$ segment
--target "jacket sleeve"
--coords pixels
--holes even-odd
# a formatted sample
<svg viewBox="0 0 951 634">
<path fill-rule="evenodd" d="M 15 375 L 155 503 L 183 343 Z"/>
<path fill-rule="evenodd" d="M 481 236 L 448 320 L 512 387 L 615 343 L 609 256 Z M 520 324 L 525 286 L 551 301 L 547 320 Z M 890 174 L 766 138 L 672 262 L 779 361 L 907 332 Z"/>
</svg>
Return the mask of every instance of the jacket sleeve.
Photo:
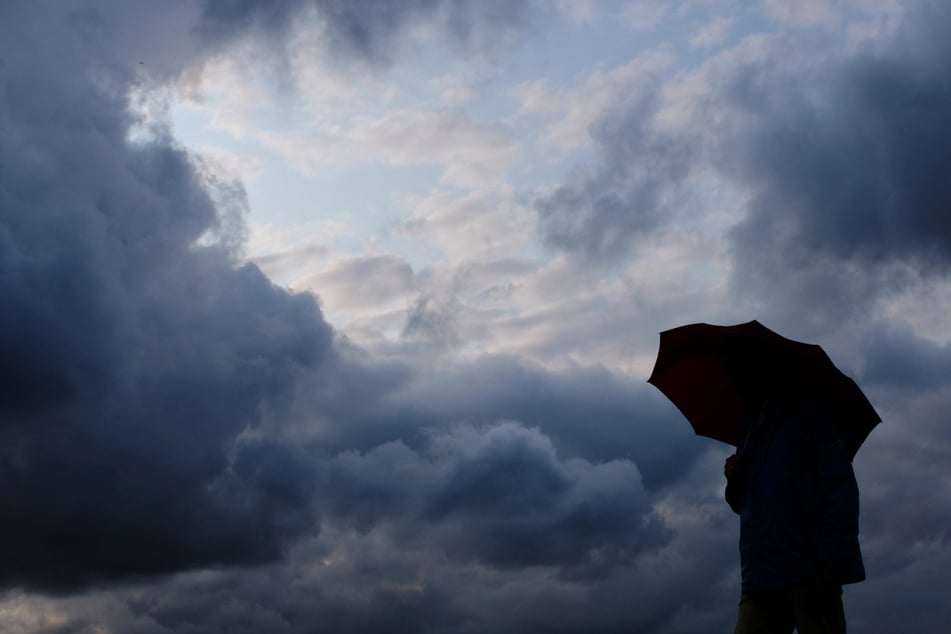
<svg viewBox="0 0 951 634">
<path fill-rule="evenodd" d="M 818 526 L 817 552 L 818 574 L 826 579 L 846 583 L 864 579 L 864 573 L 858 541 L 859 494 L 849 455 L 838 424 L 827 413 L 817 419 L 817 482 L 820 501 L 820 514 Z"/>
</svg>

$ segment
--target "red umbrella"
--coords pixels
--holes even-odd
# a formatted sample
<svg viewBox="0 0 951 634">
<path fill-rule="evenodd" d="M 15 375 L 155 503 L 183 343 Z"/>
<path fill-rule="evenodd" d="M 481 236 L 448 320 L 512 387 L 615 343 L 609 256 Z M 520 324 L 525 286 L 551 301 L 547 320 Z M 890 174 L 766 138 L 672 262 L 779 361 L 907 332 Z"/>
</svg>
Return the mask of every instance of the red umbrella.
<svg viewBox="0 0 951 634">
<path fill-rule="evenodd" d="M 810 393 L 819 397 L 831 408 L 841 425 L 852 458 L 870 432 L 882 420 L 856 383 L 838 369 L 820 346 L 800 342 L 783 337 L 754 320 L 743 324 L 720 326 L 701 323 L 687 325 L 661 332 L 659 352 L 649 382 L 662 391 L 683 413 L 698 434 L 737 445 L 740 415 L 749 396 L 735 381 L 738 372 L 754 377 L 764 373 L 785 387 Z"/>
</svg>

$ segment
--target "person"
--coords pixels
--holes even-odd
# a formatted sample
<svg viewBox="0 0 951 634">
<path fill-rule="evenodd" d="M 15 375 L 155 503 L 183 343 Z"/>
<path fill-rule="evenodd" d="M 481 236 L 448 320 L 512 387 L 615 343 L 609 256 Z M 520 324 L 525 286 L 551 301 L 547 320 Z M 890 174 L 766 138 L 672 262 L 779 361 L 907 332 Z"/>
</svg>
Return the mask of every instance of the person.
<svg viewBox="0 0 951 634">
<path fill-rule="evenodd" d="M 738 377 L 736 382 L 747 398 L 741 421 L 736 453 L 728 457 L 723 469 L 727 480 L 725 498 L 731 509 L 740 516 L 741 595 L 735 634 L 790 634 L 795 629 L 801 634 L 845 634 L 846 623 L 842 599 L 842 585 L 864 580 L 865 572 L 858 540 L 859 493 L 848 452 L 833 414 L 822 400 L 809 394 L 777 387 L 769 372 Z"/>
</svg>

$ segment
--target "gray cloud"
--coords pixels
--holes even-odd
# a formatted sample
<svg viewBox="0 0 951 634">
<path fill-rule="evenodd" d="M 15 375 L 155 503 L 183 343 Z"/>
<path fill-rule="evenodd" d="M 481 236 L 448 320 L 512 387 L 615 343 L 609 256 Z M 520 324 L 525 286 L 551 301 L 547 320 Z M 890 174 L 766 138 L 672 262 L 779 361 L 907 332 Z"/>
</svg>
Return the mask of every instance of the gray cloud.
<svg viewBox="0 0 951 634">
<path fill-rule="evenodd" d="M 644 108 L 645 99 L 633 97 L 625 108 L 606 115 L 601 127 L 591 130 L 598 160 L 583 178 L 569 177 L 563 186 L 537 202 L 540 229 L 550 245 L 601 262 L 628 255 L 659 228 L 668 228 L 702 210 L 670 208 L 668 191 L 691 196 L 690 175 L 707 170 L 740 194 L 742 216 L 728 235 L 734 264 L 731 295 L 737 306 L 793 337 L 818 339 L 859 380 L 885 419 L 855 460 L 862 497 L 862 540 L 869 580 L 845 591 L 850 624 L 863 631 L 890 632 L 913 626 L 937 633 L 948 620 L 944 601 L 930 589 L 946 584 L 943 564 L 947 547 L 947 487 L 922 484 L 947 481 L 949 365 L 948 342 L 923 338 L 888 307 L 889 320 L 883 318 L 885 303 L 904 289 L 946 280 L 951 262 L 947 147 L 951 141 L 951 54 L 945 34 L 951 24 L 951 12 L 944 3 L 908 2 L 903 22 L 886 40 L 843 51 L 840 42 L 767 39 L 745 42 L 749 50 L 727 53 L 686 79 L 704 82 L 690 119 L 678 129 L 660 125 L 657 108 Z M 672 164 L 663 149 L 655 166 L 651 151 L 624 155 L 625 147 L 647 148 L 646 137 L 664 148 L 689 148 L 685 162 Z M 643 191 L 666 193 L 653 199 Z M 652 174 L 643 188 L 643 174 Z"/>
<path fill-rule="evenodd" d="M 499 31 L 528 19 L 530 9 L 508 3 L 423 2 L 311 3 L 207 2 L 144 6 L 92 0 L 75 6 L 13 2 L 0 7 L 0 128 L 5 140 L 0 152 L 0 289 L 5 301 L 0 323 L 3 382 L 0 392 L 0 433 L 3 437 L 0 490 L 7 521 L 0 531 L 0 586 L 59 592 L 209 566 L 261 563 L 278 559 L 295 540 L 318 530 L 315 494 L 321 475 L 320 452 L 305 451 L 283 432 L 301 383 L 334 371 L 355 381 L 333 349 L 332 333 L 311 296 L 278 289 L 253 265 L 235 264 L 243 228 L 233 211 L 246 207 L 241 186 L 217 180 L 182 149 L 159 121 L 134 141 L 128 133 L 141 121 L 130 106 L 129 93 L 147 79 L 170 80 L 238 37 L 257 33 L 278 41 L 305 5 L 317 9 L 337 43 L 370 58 L 382 59 L 404 24 L 427 17 L 443 20 L 458 39 L 475 41 L 482 29 Z M 334 401 L 331 394 L 325 413 L 299 412 L 305 420 L 361 420 L 360 399 Z M 407 369 L 373 372 L 383 395 Z M 373 385 L 333 386 L 347 399 Z"/>
<path fill-rule="evenodd" d="M 868 329 L 863 338 L 865 343 L 863 379 L 873 385 L 890 388 L 910 388 L 917 391 L 933 389 L 945 385 L 951 373 L 951 345 L 933 342 L 915 334 L 911 328 L 902 323 L 889 323 L 885 322 Z"/>
<path fill-rule="evenodd" d="M 391 445 L 381 451 L 341 456 L 355 471 L 343 481 L 353 484 L 358 476 L 363 487 L 411 492 L 418 504 L 404 503 L 381 512 L 386 521 L 357 529 L 328 520 L 320 534 L 293 545 L 286 562 L 243 571 L 225 570 L 180 575 L 161 584 L 120 589 L 101 597 L 93 616 L 82 614 L 82 604 L 42 606 L 70 610 L 72 626 L 103 624 L 125 632 L 306 632 L 316 624 L 339 631 L 472 633 L 476 632 L 627 631 L 691 632 L 699 625 L 726 630 L 733 616 L 736 573 L 731 548 L 736 536 L 721 498 L 704 485 L 721 463 L 719 454 L 688 471 L 687 481 L 664 501 L 668 516 L 657 525 L 629 526 L 623 531 L 617 522 L 597 522 L 607 531 L 595 542 L 589 530 L 574 535 L 564 519 L 606 512 L 615 517 L 638 518 L 646 508 L 644 497 L 622 463 L 598 467 L 561 458 L 537 431 L 509 423 L 482 429 L 459 427 L 434 437 L 427 450 L 416 451 Z M 484 458 L 503 458 L 514 449 L 525 450 L 531 465 L 540 457 L 541 470 L 566 486 L 540 486 L 520 469 L 504 472 L 513 478 L 499 500 L 474 495 L 474 505 L 452 511 L 466 515 L 458 521 L 445 515 L 419 514 L 472 467 L 485 468 Z M 492 521 L 511 538 L 521 522 L 559 520 L 548 526 L 562 548 L 543 541 L 524 543 L 531 566 L 492 559 L 503 533 L 484 529 Z M 505 523 L 498 510 L 516 496 L 532 503 L 509 508 L 513 518 Z M 588 562 L 607 564 L 580 569 L 567 554 L 587 553 Z M 474 538 L 479 548 L 447 549 L 451 541 Z M 658 543 L 656 529 L 677 527 Z M 376 468 L 384 463 L 414 467 L 410 469 Z M 373 497 L 363 508 L 391 499 Z M 631 496 L 602 506 L 613 495 Z M 588 497 L 595 502 L 589 510 L 580 502 Z M 591 495 L 582 488 L 595 484 Z M 345 498 L 359 499 L 352 490 Z"/>
<path fill-rule="evenodd" d="M 591 369 L 557 373 L 537 369 L 514 358 L 490 357 L 466 363 L 442 363 L 431 369 L 403 363 L 376 363 L 346 354 L 336 363 L 324 366 L 299 388 L 305 394 L 295 402 L 293 418 L 306 420 L 310 411 L 316 411 L 322 420 L 308 424 L 308 432 L 323 451 L 334 453 L 349 450 L 366 451 L 388 442 L 399 441 L 417 451 L 425 439 L 420 430 L 442 429 L 460 422 L 482 427 L 508 419 L 541 431 L 567 460 L 577 458 L 596 464 L 622 459 L 635 463 L 646 487 L 653 490 L 673 483 L 699 456 L 702 445 L 696 443 L 689 426 L 684 426 L 659 393 L 644 382 L 621 378 L 605 370 Z"/>
<path fill-rule="evenodd" d="M 648 521 L 651 505 L 640 484 L 640 476 L 632 462 L 617 461 L 596 464 L 580 459 L 565 460 L 559 456 L 550 440 L 537 429 L 529 429 L 515 423 L 501 423 L 482 429 L 462 425 L 431 433 L 417 451 L 398 441 L 382 444 L 364 453 L 344 452 L 329 462 L 326 503 L 337 520 L 349 518 L 364 532 L 377 523 L 405 522 L 408 526 L 402 530 L 406 544 L 421 542 L 463 562 L 472 560 L 504 568 L 544 565 L 564 567 L 566 574 L 600 574 L 629 562 L 641 550 L 662 540 L 662 527 Z"/>
<path fill-rule="evenodd" d="M 414 340 L 426 340 L 440 342 L 454 342 L 459 340 L 457 321 L 461 307 L 457 298 L 453 297 L 447 300 L 439 301 L 428 295 L 422 295 L 416 301 L 409 312 L 403 330 L 403 339 Z"/>
<path fill-rule="evenodd" d="M 0 482 L 3 511 L 9 519 L 0 530 L 0 585 L 55 590 L 206 565 L 256 562 L 277 558 L 290 539 L 314 527 L 309 492 L 302 488 L 309 467 L 292 447 L 241 435 L 287 406 L 297 375 L 318 365 L 330 348 L 331 332 L 311 296 L 290 294 L 272 285 L 255 266 L 236 267 L 226 239 L 214 245 L 198 246 L 203 233 L 225 235 L 232 231 L 212 200 L 221 185 L 207 182 L 186 153 L 161 132 L 153 139 L 130 143 L 127 132 L 134 121 L 125 101 L 131 78 L 97 35 L 110 27 L 93 5 L 59 10 L 37 3 L 5 4 L 0 53 L 3 60 L 0 126 L 7 141 L 0 150 L 0 263 L 4 312 L 0 318 L 2 447 Z M 36 28 L 47 38 L 36 56 L 22 54 L 35 49 Z"/>
<path fill-rule="evenodd" d="M 828 42 L 809 42 L 809 54 L 795 42 L 771 40 L 753 55 L 724 54 L 690 80 L 706 83 L 701 97 L 694 97 L 692 119 L 677 128 L 658 121 L 659 97 L 632 96 L 625 107 L 607 114 L 591 132 L 599 160 L 589 173 L 570 177 L 562 187 L 537 202 L 541 232 L 552 246 L 600 259 L 622 256 L 657 227 L 687 218 L 702 202 L 689 177 L 703 170 L 716 174 L 745 197 L 745 217 L 735 226 L 731 238 L 737 263 L 735 285 L 739 293 L 763 294 L 762 306 L 780 303 L 777 314 L 815 303 L 810 295 L 819 292 L 830 323 L 840 316 L 832 305 L 861 311 L 877 295 L 894 287 L 893 267 L 907 266 L 924 275 L 945 274 L 951 257 L 947 209 L 951 203 L 945 155 L 951 132 L 947 31 L 951 14 L 942 3 L 911 3 L 904 21 L 888 45 L 844 53 Z"/>
<path fill-rule="evenodd" d="M 951 138 L 950 93 L 946 84 L 951 69 L 945 31 L 951 21 L 951 13 L 942 5 L 924 2 L 912 5 L 892 50 L 862 52 L 826 70 L 817 68 L 804 73 L 783 73 L 764 80 L 752 71 L 740 72 L 725 90 L 730 105 L 743 112 L 744 130 L 731 145 L 729 155 L 736 157 L 735 174 L 752 192 L 750 215 L 737 229 L 735 240 L 741 254 L 759 260 L 771 253 L 792 264 L 809 255 L 827 256 L 840 261 L 858 260 L 869 267 L 896 260 L 911 263 L 921 271 L 946 270 L 951 254 L 951 226 L 944 211 L 951 203 L 943 149 Z"/>
<path fill-rule="evenodd" d="M 227 40 L 255 29 L 279 39 L 285 35 L 293 19 L 305 9 L 315 9 L 330 36 L 330 48 L 343 54 L 377 62 L 388 61 L 399 44 L 397 37 L 408 24 L 424 19 L 439 21 L 461 44 L 470 45 L 512 34 L 530 22 L 536 14 L 533 2 L 512 3 L 498 0 L 476 2 L 471 0 L 363 0 L 348 2 L 338 2 L 331 0 L 281 0 L 277 2 L 264 2 L 260 0 L 205 0 L 202 6 L 201 34 L 205 37 L 211 36 Z"/>
<path fill-rule="evenodd" d="M 626 107 L 607 115 L 592 126 L 591 135 L 599 151 L 598 164 L 591 170 L 578 169 L 570 175 L 566 183 L 536 202 L 542 234 L 549 245 L 580 253 L 592 260 L 613 259 L 628 253 L 637 237 L 646 235 L 676 214 L 688 198 L 682 186 L 700 159 L 697 145 L 690 139 L 656 129 L 655 121 L 661 104 L 658 82 L 648 84 Z"/>
<path fill-rule="evenodd" d="M 948 272 L 950 227 L 944 210 L 951 202 L 942 147 L 951 139 L 950 94 L 946 85 L 950 70 L 942 32 L 951 21 L 951 11 L 928 2 L 912 4 L 892 44 L 882 50 L 860 52 L 824 67 L 817 64 L 770 74 L 759 68 L 743 69 L 724 85 L 725 102 L 740 115 L 736 135 L 725 144 L 724 159 L 728 176 L 742 185 L 750 196 L 746 216 L 734 229 L 732 237 L 736 262 L 735 288 L 754 297 L 780 322 L 798 313 L 814 324 L 813 332 L 842 326 L 857 330 L 879 300 L 919 277 L 943 276 Z"/>
<path fill-rule="evenodd" d="M 213 48 L 255 30 L 277 37 L 305 3 L 201 5 L 203 14 L 183 3 L 137 13 L 126 3 L 88 2 L 76 11 L 44 3 L 14 2 L 0 5 L 0 282 L 5 307 L 0 316 L 0 466 L 0 585 L 27 588 L 25 604 L 61 617 L 24 624 L 22 631 L 90 631 L 101 624 L 123 632 L 400 632 L 715 631 L 729 627 L 736 599 L 735 525 L 721 498 L 719 471 L 726 450 L 697 439 L 653 389 L 598 369 L 550 372 L 509 358 L 428 365 L 373 360 L 334 337 L 312 298 L 277 288 L 254 266 L 237 266 L 229 242 L 198 243 L 208 232 L 229 232 L 203 174 L 165 132 L 131 144 L 127 91 L 134 82 L 138 40 L 151 71 L 172 78 Z M 916 570 L 918 608 L 942 620 L 939 571 L 928 562 L 944 562 L 947 499 L 939 488 L 932 505 L 916 504 L 906 466 L 922 482 L 942 482 L 948 390 L 927 378 L 945 369 L 947 348 L 888 325 L 866 343 L 869 384 L 903 394 L 888 406 L 896 412 L 868 442 L 859 460 L 870 570 L 890 582 L 858 589 L 866 631 L 898 631 L 901 619 L 881 613 L 908 569 Z M 688 143 L 623 118 L 604 123 L 598 138 L 606 145 L 632 125 L 638 133 L 611 156 L 636 163 L 656 151 L 665 183 L 653 184 L 644 171 L 628 185 L 625 170 L 581 178 L 539 208 L 554 224 L 554 237 L 595 257 L 623 254 L 627 238 L 666 221 L 670 201 L 695 167 Z M 433 2 L 333 4 L 325 19 L 354 50 L 378 59 L 395 46 L 400 25 L 435 12 L 465 39 L 490 26 L 519 23 L 518 4 Z M 804 212 L 790 230 L 822 264 L 801 282 L 824 298 L 836 293 L 811 284 L 837 265 L 902 259 L 923 270 L 943 267 L 943 229 L 923 212 L 897 238 L 871 227 L 856 247 L 814 232 L 820 221 Z M 615 193 L 603 205 L 581 206 L 583 223 L 572 227 L 565 210 L 601 185 Z M 753 178 L 759 128 L 753 127 L 745 160 L 722 168 L 736 180 Z M 768 198 L 756 197 L 736 235 L 778 227 L 760 215 Z M 942 69 L 924 37 L 906 51 L 915 68 Z M 644 214 L 614 232 L 611 220 L 628 199 L 640 201 Z M 739 262 L 748 270 L 767 261 L 765 250 L 744 251 L 737 241 Z M 920 435 L 889 445 L 901 423 Z M 773 253 L 786 263 L 795 249 L 782 243 Z M 204 30 L 207 42 L 177 46 Z M 732 84 L 738 105 L 752 95 Z M 170 35 L 163 47 L 151 30 Z M 51 599 L 33 590 L 70 594 Z M 639 112 L 657 112 L 648 99 Z"/>
</svg>

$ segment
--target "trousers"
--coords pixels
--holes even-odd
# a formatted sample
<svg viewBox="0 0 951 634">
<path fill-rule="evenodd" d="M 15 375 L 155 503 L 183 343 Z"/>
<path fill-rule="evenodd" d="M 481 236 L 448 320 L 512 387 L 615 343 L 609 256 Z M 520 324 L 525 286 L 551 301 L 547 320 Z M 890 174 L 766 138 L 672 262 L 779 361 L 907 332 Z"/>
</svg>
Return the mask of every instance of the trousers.
<svg viewBox="0 0 951 634">
<path fill-rule="evenodd" d="M 820 591 L 807 587 L 796 587 L 747 593 L 741 594 L 737 623 L 733 634 L 790 634 L 795 630 L 800 634 L 846 634 L 846 627 L 841 588 Z"/>
</svg>

